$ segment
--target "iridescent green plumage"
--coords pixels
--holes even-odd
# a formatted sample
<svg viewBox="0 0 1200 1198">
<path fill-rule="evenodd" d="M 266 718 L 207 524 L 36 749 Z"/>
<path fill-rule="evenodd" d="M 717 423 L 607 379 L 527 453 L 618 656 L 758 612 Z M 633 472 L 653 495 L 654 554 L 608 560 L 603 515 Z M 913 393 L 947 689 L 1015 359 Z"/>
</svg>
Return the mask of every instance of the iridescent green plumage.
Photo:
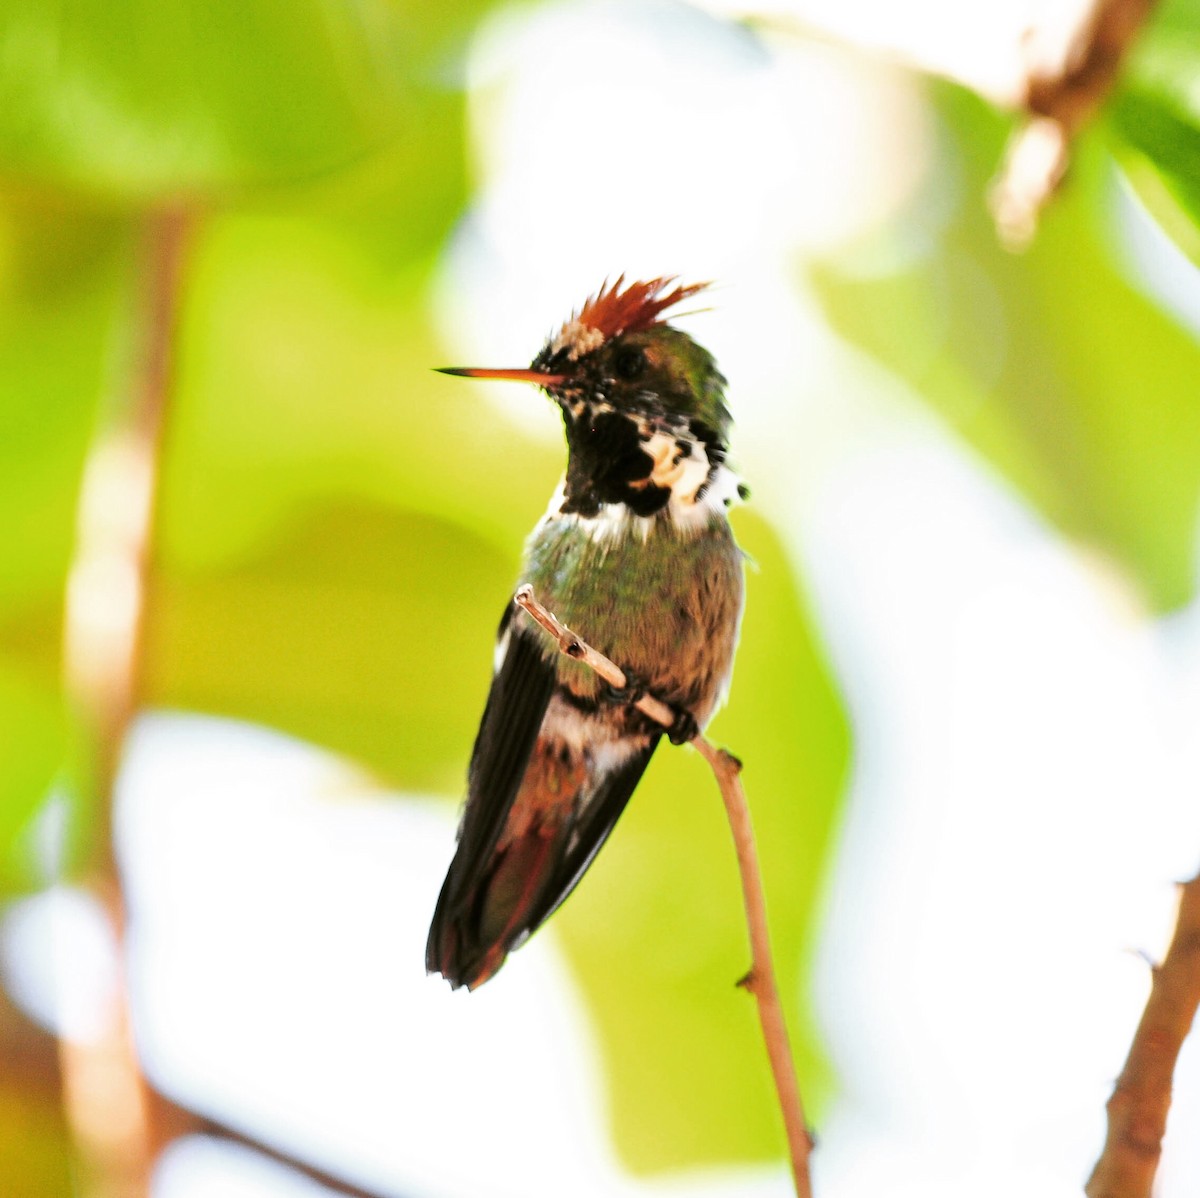
<svg viewBox="0 0 1200 1198">
<path fill-rule="evenodd" d="M 705 724 L 719 695 L 732 655 L 741 601 L 742 558 L 725 518 L 715 515 L 700 528 L 680 531 L 668 517 L 643 517 L 645 530 L 590 535 L 586 520 L 549 514 L 529 539 L 521 580 L 566 624 L 640 680 L 647 689 L 671 705 L 690 711 L 700 725 Z M 577 695 L 593 697 L 602 687 L 593 670 L 562 655 L 547 643 L 560 682 Z"/>
<path fill-rule="evenodd" d="M 589 301 L 542 350 L 529 370 L 501 373 L 540 382 L 561 408 L 569 453 L 564 481 L 527 544 L 521 579 L 563 622 L 620 665 L 635 682 L 679 712 L 672 739 L 683 739 L 710 718 L 729 679 L 742 603 L 742 559 L 725 516 L 740 487 L 725 463 L 730 418 L 724 402 L 724 381 L 707 350 L 659 319 L 661 312 L 699 288 L 669 288 L 665 279 L 623 287 L 620 280 Z M 573 888 L 619 817 L 663 733 L 624 698 L 610 694 L 590 670 L 564 656 L 510 603 L 501 624 L 496 671 L 473 754 L 459 843 L 434 914 L 426 965 L 458 986 L 484 983 Z"/>
</svg>

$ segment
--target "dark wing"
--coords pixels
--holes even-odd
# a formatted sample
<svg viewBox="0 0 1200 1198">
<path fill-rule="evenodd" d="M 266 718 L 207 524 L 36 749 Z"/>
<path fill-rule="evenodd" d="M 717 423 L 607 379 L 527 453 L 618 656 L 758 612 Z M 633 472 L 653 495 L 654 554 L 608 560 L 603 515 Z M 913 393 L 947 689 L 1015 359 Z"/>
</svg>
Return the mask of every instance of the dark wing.
<svg viewBox="0 0 1200 1198">
<path fill-rule="evenodd" d="M 516 947 L 552 915 L 575 887 L 605 842 L 639 782 L 660 739 L 660 733 L 650 735 L 647 745 L 604 779 L 588 797 L 583 812 L 570 822 L 565 840 L 565 852 L 530 912 L 525 927 L 510 947 Z"/>
<path fill-rule="evenodd" d="M 493 679 L 469 766 L 468 795 L 459 831 L 458 846 L 439 897 L 428 939 L 426 963 L 428 970 L 444 972 L 455 925 L 471 900 L 473 887 L 490 858 L 518 790 L 553 691 L 556 676 L 553 660 L 548 660 L 537 633 L 516 616 L 517 605 L 510 603 L 500 623 L 499 639 L 508 638 L 507 648 Z"/>
<path fill-rule="evenodd" d="M 620 767 L 602 778 L 593 790 L 588 783 L 574 796 L 574 810 L 563 818 L 529 822 L 519 833 L 503 838 L 457 886 L 453 903 L 445 899 L 458 864 L 457 857 L 434 919 L 427 951 L 427 967 L 444 975 L 455 986 L 474 988 L 486 982 L 502 965 L 509 951 L 520 946 L 570 893 L 588 867 L 626 805 L 659 739 L 655 734 Z M 544 757 L 539 766 L 530 768 L 546 769 Z"/>
</svg>

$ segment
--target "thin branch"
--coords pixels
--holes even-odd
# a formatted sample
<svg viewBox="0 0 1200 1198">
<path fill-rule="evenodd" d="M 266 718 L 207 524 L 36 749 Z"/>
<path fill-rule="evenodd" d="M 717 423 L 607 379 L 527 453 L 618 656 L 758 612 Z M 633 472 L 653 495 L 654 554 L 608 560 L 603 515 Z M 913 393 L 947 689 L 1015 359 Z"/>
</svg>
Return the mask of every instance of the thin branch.
<svg viewBox="0 0 1200 1198">
<path fill-rule="evenodd" d="M 1150 1198 L 1171 1102 L 1173 1073 L 1182 1044 L 1190 1031 L 1200 1000 L 1200 874 L 1182 886 L 1179 911 L 1172 941 L 1162 965 L 1154 970 L 1151 991 L 1123 1069 L 1107 1105 L 1108 1131 L 1105 1147 L 1085 1188 L 1088 1198 Z"/>
<path fill-rule="evenodd" d="M 798 1198 L 811 1198 L 812 1188 L 809 1161 L 813 1145 L 804 1114 L 771 953 L 763 889 L 749 808 L 740 779 L 741 761 L 724 750 L 716 748 L 699 733 L 690 741 L 711 766 L 724 802 L 735 845 L 752 950 L 752 969 L 738 982 L 754 996 L 785 1127 L 794 1186 Z M 626 675 L 616 664 L 582 640 L 537 601 L 530 586 L 522 586 L 513 599 L 555 639 L 562 654 L 584 663 L 617 689 L 626 686 Z M 643 695 L 634 705 L 648 717 L 667 728 L 675 723 L 675 714 L 669 706 L 651 695 Z"/>
<path fill-rule="evenodd" d="M 166 1123 L 164 1130 L 170 1134 L 164 1138 L 172 1140 L 187 1135 L 200 1135 L 212 1137 L 220 1143 L 235 1145 L 249 1149 L 283 1167 L 307 1178 L 342 1198 L 382 1198 L 378 1192 L 359 1187 L 300 1158 L 219 1121 L 203 1116 L 157 1092 L 156 1099 Z"/>
<path fill-rule="evenodd" d="M 797 1194 L 805 1196 L 812 1194 L 808 1160 L 814 1144 L 806 1120 L 793 1061 L 773 963 L 762 882 L 749 807 L 741 781 L 742 762 L 726 750 L 716 748 L 700 735 L 691 742 L 712 768 L 723 799 L 736 850 L 752 951 L 752 969 L 737 983 L 754 995 L 785 1125 Z"/>
</svg>

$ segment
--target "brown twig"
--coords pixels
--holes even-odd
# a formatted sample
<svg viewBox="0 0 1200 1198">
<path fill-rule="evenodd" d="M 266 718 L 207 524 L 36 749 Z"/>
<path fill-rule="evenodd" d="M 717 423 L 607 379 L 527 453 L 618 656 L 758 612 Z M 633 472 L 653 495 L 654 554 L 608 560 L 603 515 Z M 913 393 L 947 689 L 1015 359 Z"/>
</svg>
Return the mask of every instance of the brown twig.
<svg viewBox="0 0 1200 1198">
<path fill-rule="evenodd" d="M 811 1198 L 812 1190 L 809 1162 L 813 1144 L 806 1122 L 773 965 L 762 882 L 748 804 L 740 781 L 741 761 L 723 749 L 717 749 L 699 733 L 690 741 L 711 766 L 724 802 L 735 845 L 752 953 L 752 969 L 738 982 L 754 996 L 785 1127 L 794 1186 L 798 1198 Z M 562 654 L 584 663 L 617 689 L 626 686 L 626 674 L 614 663 L 585 642 L 537 601 L 530 586 L 521 586 L 513 599 L 555 639 Z M 634 705 L 648 717 L 667 728 L 675 723 L 675 714 L 669 706 L 651 695 L 642 695 Z"/>
<path fill-rule="evenodd" d="M 1162 964 L 1154 970 L 1151 991 L 1123 1069 L 1107 1105 L 1108 1131 L 1105 1146 L 1085 1189 L 1088 1198 L 1150 1198 L 1170 1106 L 1174 1065 L 1200 1005 L 1200 874 L 1181 887 L 1180 904 L 1173 938 Z"/>
<path fill-rule="evenodd" d="M 164 1120 L 164 1140 L 177 1138 L 184 1135 L 201 1135 L 212 1138 L 222 1145 L 234 1145 L 248 1149 L 286 1169 L 308 1179 L 338 1198 L 382 1198 L 379 1192 L 358 1186 L 282 1149 L 275 1147 L 252 1135 L 238 1130 L 222 1122 L 200 1114 L 160 1094 L 156 1094 L 156 1100 Z"/>
<path fill-rule="evenodd" d="M 845 21 L 837 5 L 810 12 L 802 22 L 790 17 L 751 17 L 753 27 L 824 42 L 842 43 L 889 63 L 949 79 L 972 90 L 993 105 L 1021 116 L 987 198 L 1001 242 L 1011 249 L 1024 249 L 1034 236 L 1040 214 L 1055 193 L 1069 165 L 1073 140 L 1091 121 L 1113 88 L 1124 60 L 1158 0 L 1043 0 L 1024 21 L 1020 6 L 1011 6 L 1013 17 L 1008 29 L 999 28 L 992 54 L 979 55 L 977 36 L 957 33 L 954 25 L 938 29 L 931 21 L 874 22 L 859 26 Z M 730 7 L 727 0 L 717 5 L 722 12 Z"/>
<path fill-rule="evenodd" d="M 988 200 L 1002 241 L 1011 248 L 1024 249 L 1035 233 L 1039 214 L 1057 189 L 1068 166 L 1072 139 L 1092 120 L 1114 86 L 1123 61 L 1155 5 L 1156 0 L 1093 0 L 1077 12 L 1076 24 L 1064 24 L 1061 13 L 1048 6 L 1042 23 L 1025 30 L 1020 49 L 1026 73 L 1020 107 L 1028 118 L 1011 140 L 1000 172 Z"/>
</svg>

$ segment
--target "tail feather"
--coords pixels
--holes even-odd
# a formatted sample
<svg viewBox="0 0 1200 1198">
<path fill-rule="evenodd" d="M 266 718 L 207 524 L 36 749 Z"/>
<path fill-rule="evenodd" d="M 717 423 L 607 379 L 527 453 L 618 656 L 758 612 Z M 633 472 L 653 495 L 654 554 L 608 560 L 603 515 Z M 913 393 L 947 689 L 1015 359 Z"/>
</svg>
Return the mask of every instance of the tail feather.
<svg viewBox="0 0 1200 1198">
<path fill-rule="evenodd" d="M 539 828 L 497 850 L 476 878 L 457 887 L 462 897 L 452 906 L 440 899 L 432 924 L 427 951 L 427 969 L 443 974 L 454 988 L 462 986 L 472 989 L 484 983 L 501 967 L 508 953 L 532 931 L 530 917 L 546 884 L 554 874 L 554 857 L 561 857 L 567 839 L 561 832 L 557 837 Z M 443 895 L 452 884 L 449 877 Z"/>
<path fill-rule="evenodd" d="M 561 747 L 542 741 L 535 750 L 521 790 L 509 814 L 504 830 L 485 859 L 464 853 L 461 841 L 443 886 L 431 926 L 426 955 L 427 970 L 443 974 L 452 986 L 472 989 L 486 982 L 501 967 L 508 953 L 524 942 L 571 892 L 612 829 L 644 771 L 659 738 L 655 735 L 640 738 L 623 764 L 593 779 L 577 757 L 571 787 L 562 787 L 547 762 L 565 766 Z"/>
</svg>

